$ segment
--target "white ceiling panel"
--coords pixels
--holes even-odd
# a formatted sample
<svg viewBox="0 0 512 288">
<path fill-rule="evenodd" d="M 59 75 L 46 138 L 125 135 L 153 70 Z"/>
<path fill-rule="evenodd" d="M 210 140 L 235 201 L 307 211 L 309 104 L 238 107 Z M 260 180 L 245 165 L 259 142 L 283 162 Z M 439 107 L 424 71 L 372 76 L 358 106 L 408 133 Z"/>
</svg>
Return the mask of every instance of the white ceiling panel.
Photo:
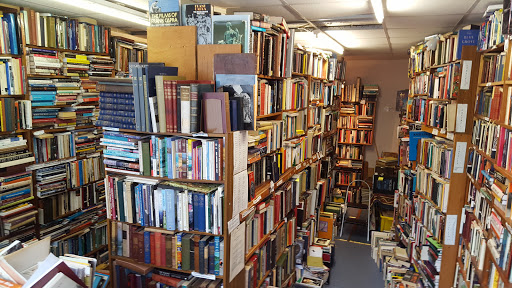
<svg viewBox="0 0 512 288">
<path fill-rule="evenodd" d="M 376 29 L 374 30 L 327 30 L 327 33 L 336 38 L 341 38 L 346 37 L 360 39 L 362 39 L 387 38 L 383 29 Z"/>
<path fill-rule="evenodd" d="M 471 13 L 472 14 L 479 14 L 481 18 L 482 17 L 488 6 L 498 4 L 503 4 L 503 1 L 501 0 L 480 0 L 480 1 L 475 7 Z"/>
<path fill-rule="evenodd" d="M 367 3 L 359 3 L 362 5 L 349 5 L 344 1 L 338 1 L 338 2 L 315 4 L 307 3 L 309 4 L 302 4 L 292 5 L 293 9 L 294 8 L 306 18 L 312 20 L 322 19 L 341 18 L 339 17 L 358 15 L 365 14 L 369 14 L 373 13 L 373 12 Z"/>
<path fill-rule="evenodd" d="M 439 15 L 448 15 L 466 13 L 473 3 L 478 0 L 403 0 L 387 0 L 386 3 L 387 12 L 384 16 L 410 16 Z"/>
<path fill-rule="evenodd" d="M 388 29 L 388 33 L 391 38 L 397 37 L 404 38 L 409 38 L 415 41 L 419 41 L 424 38 L 433 34 L 443 34 L 451 30 L 452 27 L 438 28 L 433 28 L 423 27 L 425 28 L 412 29 L 414 28 L 392 29 Z"/>
<path fill-rule="evenodd" d="M 429 27 L 454 27 L 465 14 L 457 14 L 455 15 L 448 15 L 426 16 L 422 17 L 412 16 L 393 16 L 385 18 L 384 22 L 385 21 L 387 28 L 421 28 L 426 26 Z"/>
<path fill-rule="evenodd" d="M 370 1 L 368 0 L 287 0 L 286 2 L 291 5 L 302 4 L 320 4 L 322 5 L 326 3 L 342 3 L 345 7 L 350 8 L 364 7 L 365 6 L 370 7 Z"/>
<path fill-rule="evenodd" d="M 252 7 L 271 6 L 282 5 L 281 1 L 277 0 L 260 0 L 256 1 L 248 0 L 212 0 L 204 1 L 198 0 L 200 1 L 194 1 L 192 2 L 201 3 L 208 3 L 225 8 L 234 8 L 243 7 L 248 8 Z M 271 14 L 277 16 L 279 16 L 276 14 Z M 251 10 L 246 10 L 249 11 L 253 11 Z"/>
<path fill-rule="evenodd" d="M 245 9 L 245 11 L 252 11 L 268 15 L 276 16 L 280 16 L 284 17 L 288 22 L 292 21 L 301 20 L 303 19 L 299 19 L 288 11 L 287 9 L 282 6 L 264 6 L 260 7 L 255 7 L 250 10 Z M 239 11 L 243 11 L 243 9 L 236 9 Z"/>
</svg>

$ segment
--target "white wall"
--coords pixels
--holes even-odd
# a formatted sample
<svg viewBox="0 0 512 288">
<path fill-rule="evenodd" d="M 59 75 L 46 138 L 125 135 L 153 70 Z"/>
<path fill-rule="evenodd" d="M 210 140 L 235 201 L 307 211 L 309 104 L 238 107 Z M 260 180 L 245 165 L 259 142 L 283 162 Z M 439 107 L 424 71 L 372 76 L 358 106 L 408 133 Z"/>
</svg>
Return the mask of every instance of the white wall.
<svg viewBox="0 0 512 288">
<path fill-rule="evenodd" d="M 396 137 L 396 128 L 399 123 L 399 113 L 395 111 L 395 101 L 398 90 L 408 89 L 408 78 L 407 73 L 408 59 L 392 60 L 353 60 L 346 58 L 347 63 L 346 78 L 346 83 L 351 84 L 356 83 L 357 76 L 361 78 L 363 84 L 377 84 L 380 89 L 380 93 L 377 99 L 377 113 L 375 123 L 374 141 L 372 146 L 367 146 L 366 149 L 365 159 L 368 163 L 369 167 L 375 167 L 375 163 L 378 158 L 377 150 L 380 156 L 384 152 L 398 152 L 398 140 Z"/>
</svg>

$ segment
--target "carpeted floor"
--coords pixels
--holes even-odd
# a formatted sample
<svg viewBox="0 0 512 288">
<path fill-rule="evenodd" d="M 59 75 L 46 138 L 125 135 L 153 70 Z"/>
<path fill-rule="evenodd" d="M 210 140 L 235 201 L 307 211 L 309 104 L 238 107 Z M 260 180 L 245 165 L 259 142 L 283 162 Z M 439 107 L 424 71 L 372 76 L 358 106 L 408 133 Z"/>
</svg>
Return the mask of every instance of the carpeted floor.
<svg viewBox="0 0 512 288">
<path fill-rule="evenodd" d="M 348 288 L 384 288 L 384 283 L 382 273 L 379 271 L 377 266 L 371 257 L 371 246 L 368 244 L 356 243 L 338 239 L 336 241 L 335 264 L 331 273 L 330 283 L 325 287 Z"/>
<path fill-rule="evenodd" d="M 366 225 L 345 224 L 343 230 L 342 239 L 337 239 L 335 249 L 335 263 L 332 271 L 329 285 L 325 287 L 348 288 L 383 288 L 384 284 L 383 277 L 377 266 L 371 256 L 371 247 L 367 238 L 367 229 Z M 349 209 L 348 215 L 356 217 L 358 219 L 366 219 L 366 211 L 354 210 Z"/>
</svg>

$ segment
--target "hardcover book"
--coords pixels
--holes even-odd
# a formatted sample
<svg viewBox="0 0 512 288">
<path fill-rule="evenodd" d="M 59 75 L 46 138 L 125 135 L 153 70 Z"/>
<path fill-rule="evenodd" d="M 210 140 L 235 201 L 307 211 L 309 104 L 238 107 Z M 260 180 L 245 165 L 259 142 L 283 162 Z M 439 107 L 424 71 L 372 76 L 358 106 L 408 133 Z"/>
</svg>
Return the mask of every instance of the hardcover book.
<svg viewBox="0 0 512 288">
<path fill-rule="evenodd" d="M 149 16 L 150 26 L 178 26 L 181 24 L 180 17 L 180 0 L 149 0 Z"/>
<path fill-rule="evenodd" d="M 197 26 L 197 44 L 200 45 L 212 44 L 212 22 L 213 8 L 211 4 L 184 4 L 182 10 L 182 21 L 183 25 L 190 26 Z"/>
</svg>

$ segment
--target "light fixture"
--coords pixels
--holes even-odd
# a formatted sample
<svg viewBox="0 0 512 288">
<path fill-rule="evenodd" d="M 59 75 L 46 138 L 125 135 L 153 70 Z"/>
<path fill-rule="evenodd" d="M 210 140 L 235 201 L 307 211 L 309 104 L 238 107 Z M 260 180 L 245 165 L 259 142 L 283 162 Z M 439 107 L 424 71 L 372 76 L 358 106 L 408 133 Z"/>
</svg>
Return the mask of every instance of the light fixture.
<svg viewBox="0 0 512 288">
<path fill-rule="evenodd" d="M 75 0 L 71 1 L 67 0 L 52 0 L 55 2 L 65 4 L 85 10 L 96 13 L 100 13 L 108 16 L 127 21 L 138 24 L 142 26 L 149 26 L 149 22 L 147 18 L 144 13 L 140 12 L 118 5 L 107 2 L 102 2 L 101 4 L 93 0 Z M 131 13 L 132 10 L 135 13 Z"/>
<path fill-rule="evenodd" d="M 383 9 L 382 0 L 371 0 L 372 7 L 374 11 L 375 16 L 378 22 L 378 23 L 382 23 L 384 18 L 384 13 Z"/>
</svg>

